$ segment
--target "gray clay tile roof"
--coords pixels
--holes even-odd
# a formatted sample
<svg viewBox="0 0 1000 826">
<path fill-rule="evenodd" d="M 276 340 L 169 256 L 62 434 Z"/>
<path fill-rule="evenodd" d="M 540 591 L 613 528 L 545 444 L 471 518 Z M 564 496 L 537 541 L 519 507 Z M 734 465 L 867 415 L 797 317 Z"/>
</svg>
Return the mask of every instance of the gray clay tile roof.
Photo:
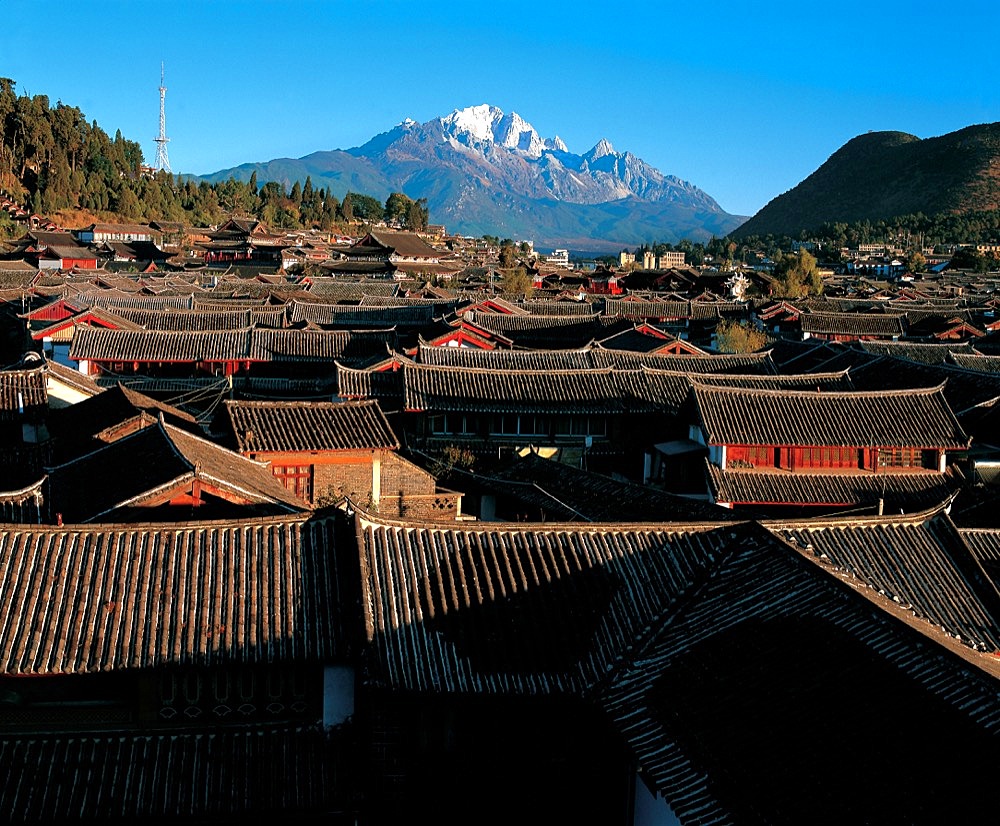
<svg viewBox="0 0 1000 826">
<path fill-rule="evenodd" d="M 428 365 L 489 369 L 517 369 L 540 370 L 588 369 L 596 367 L 590 348 L 559 350 L 530 350 L 488 349 L 434 346 L 420 342 L 417 353 L 417 362 Z"/>
<path fill-rule="evenodd" d="M 402 526 L 366 515 L 360 519 L 363 601 L 367 634 L 378 678 L 402 689 L 472 690 L 478 693 L 549 693 L 592 686 L 611 670 L 626 644 L 659 616 L 663 605 L 681 598 L 725 553 L 728 533 L 700 526 L 652 525 L 586 526 L 555 523 L 543 527 L 506 524 Z"/>
<path fill-rule="evenodd" d="M 320 276 L 311 278 L 308 287 L 308 292 L 318 297 L 330 299 L 337 301 L 344 300 L 359 300 L 366 296 L 393 296 L 398 294 L 399 286 L 395 281 L 383 279 L 352 279 Z"/>
<path fill-rule="evenodd" d="M 513 497 L 544 512 L 546 521 L 629 522 L 704 522 L 708 521 L 727 522 L 744 520 L 744 516 L 726 508 L 661 491 L 653 487 L 615 479 L 608 476 L 580 469 L 561 461 L 543 458 L 533 452 L 523 456 L 516 456 L 502 467 L 474 473 L 467 478 L 460 475 L 452 481 L 455 486 L 465 489 L 470 484 L 490 490 L 499 497 Z"/>
<path fill-rule="evenodd" d="M 121 330 L 81 327 L 75 331 L 69 355 L 74 360 L 158 362 L 236 361 L 250 359 L 250 330 L 205 331 Z"/>
<path fill-rule="evenodd" d="M 766 390 L 712 386 L 694 382 L 693 397 L 696 414 L 709 444 L 796 446 L 869 446 L 880 447 L 903 446 L 949 449 L 965 449 L 970 441 L 946 401 L 941 387 L 902 391 L 821 392 Z"/>
<path fill-rule="evenodd" d="M 838 506 L 844 509 L 866 508 L 874 513 L 881 501 L 886 513 L 912 513 L 937 506 L 953 495 L 957 484 L 953 477 L 933 471 L 861 473 L 833 473 L 774 470 L 719 469 L 716 465 L 705 462 L 713 501 L 735 504 L 778 506 L 817 505 Z"/>
<path fill-rule="evenodd" d="M 637 369 L 641 366 L 680 372 L 703 373 L 762 374 L 773 374 L 777 372 L 769 351 L 745 354 L 654 354 L 607 350 L 595 346 L 592 353 L 596 367 L 614 367 L 620 369 Z"/>
<path fill-rule="evenodd" d="M 635 390 L 635 381 L 642 382 L 642 374 L 602 369 L 550 371 L 496 370 L 425 366 L 411 363 L 404 366 L 405 408 L 412 411 L 464 411 L 582 413 L 635 412 L 653 412 L 660 408 L 656 403 L 643 399 Z"/>
<path fill-rule="evenodd" d="M 11 823 L 45 823 L 204 822 L 207 810 L 228 823 L 234 813 L 252 821 L 263 811 L 330 811 L 339 805 L 328 779 L 331 748 L 336 735 L 319 727 L 276 726 L 131 734 L 121 732 L 0 737 L 0 760 L 5 768 L 6 782 L 0 783 L 0 807 L 12 818 Z M 211 788 L 211 800 L 206 807 L 205 792 Z"/>
<path fill-rule="evenodd" d="M 966 370 L 995 374 L 1000 373 L 1000 355 L 986 355 L 971 351 L 960 350 L 956 349 L 951 350 L 949 354 L 949 361 L 956 366 Z"/>
<path fill-rule="evenodd" d="M 145 329 L 190 331 L 201 330 L 240 330 L 255 326 L 280 328 L 284 326 L 284 308 L 280 307 L 259 307 L 252 309 L 219 309 L 211 310 L 199 308 L 194 310 L 139 310 L 120 308 L 114 311 L 116 315 Z"/>
<path fill-rule="evenodd" d="M 0 629 L 0 674 L 72 674 L 167 665 L 266 663 L 329 656 L 347 643 L 332 621 L 338 610 L 331 583 L 332 539 L 327 523 L 287 515 L 235 521 L 54 526 L 0 525 L 0 601 L 5 619 Z"/>
<path fill-rule="evenodd" d="M 147 502 L 159 502 L 166 491 L 187 486 L 194 480 L 200 480 L 257 509 L 248 513 L 305 511 L 304 503 L 287 490 L 271 473 L 266 464 L 250 460 L 237 453 L 168 424 L 159 421 L 96 450 L 48 470 L 47 506 L 53 517 L 59 512 L 65 522 L 89 522 L 114 520 Z"/>
<path fill-rule="evenodd" d="M 884 338 L 903 337 L 906 333 L 906 316 L 902 314 L 874 313 L 832 313 L 808 312 L 800 315 L 799 321 L 802 332 L 817 335 L 870 336 Z"/>
<path fill-rule="evenodd" d="M 21 421 L 27 418 L 36 418 L 44 411 L 48 404 L 48 394 L 44 364 L 37 367 L 26 369 L 0 370 L 0 421 Z"/>
<path fill-rule="evenodd" d="M 872 354 L 890 356 L 928 364 L 940 364 L 949 362 L 952 353 L 973 353 L 972 344 L 958 342 L 926 343 L 903 341 L 863 341 L 858 344 L 864 351 Z"/>
<path fill-rule="evenodd" d="M 927 709 L 943 704 L 965 724 L 986 728 L 973 738 L 995 755 L 996 665 L 992 656 L 975 652 L 849 572 L 790 542 L 785 554 L 749 530 L 729 539 L 729 556 L 684 604 L 667 611 L 661 624 L 644 637 L 598 699 L 634 753 L 647 787 L 662 794 L 681 823 L 772 823 L 894 821 L 919 822 L 931 807 L 947 821 L 957 805 L 954 792 L 938 793 L 941 765 L 921 769 L 897 758 L 921 752 L 936 763 L 923 745 L 933 733 L 924 726 L 904 743 L 915 704 Z M 926 547 L 934 539 L 906 530 L 895 531 L 883 522 L 874 527 L 863 557 L 869 564 L 918 565 L 899 574 L 931 586 L 939 552 Z M 976 759 L 948 776 L 959 785 L 974 776 L 988 782 Z M 924 718 L 937 737 L 949 738 L 955 722 L 931 716 Z M 851 790 L 831 779 L 831 766 L 851 766 Z M 836 714 L 817 714 L 816 693 L 835 698 Z M 788 761 L 789 749 L 805 741 L 814 759 Z M 928 791 L 915 806 L 912 783 L 915 770 Z M 982 601 L 963 604 L 984 617 Z M 753 815 L 749 815 L 736 801 L 753 801 Z M 975 820 L 970 806 L 963 817 Z M 887 739 L 872 732 L 893 732 Z M 907 548 L 916 539 L 920 550 Z"/>
<path fill-rule="evenodd" d="M 984 371 L 971 370 L 951 364 L 927 364 L 884 356 L 875 358 L 852 368 L 850 372 L 852 379 L 859 390 L 928 388 L 943 385 L 945 397 L 954 412 L 961 417 L 974 408 L 1000 399 L 1000 375 Z"/>
<path fill-rule="evenodd" d="M 803 548 L 849 578 L 860 581 L 871 590 L 966 645 L 981 651 L 1000 652 L 1000 597 L 994 585 L 984 578 L 975 554 L 966 539 L 974 534 L 959 530 L 943 512 L 933 518 L 856 524 L 806 523 L 768 524 L 776 535 Z"/>
<path fill-rule="evenodd" d="M 289 315 L 291 322 L 307 321 L 317 324 L 342 327 L 419 327 L 429 324 L 434 318 L 437 311 L 432 303 L 425 303 L 406 305 L 373 305 L 322 304 L 293 301 Z"/>
<path fill-rule="evenodd" d="M 362 357 L 385 351 L 394 334 L 381 331 L 333 331 L 257 328 L 238 330 L 140 330 L 116 330 L 81 327 L 74 334 L 69 357 L 74 360 L 157 362 L 249 361 L 255 362 L 302 361 L 329 361 Z"/>
<path fill-rule="evenodd" d="M 399 449 L 400 444 L 377 403 L 373 401 L 343 402 L 255 401 L 230 400 L 225 403 L 230 428 L 240 452 L 257 454 L 271 452 Z"/>
</svg>

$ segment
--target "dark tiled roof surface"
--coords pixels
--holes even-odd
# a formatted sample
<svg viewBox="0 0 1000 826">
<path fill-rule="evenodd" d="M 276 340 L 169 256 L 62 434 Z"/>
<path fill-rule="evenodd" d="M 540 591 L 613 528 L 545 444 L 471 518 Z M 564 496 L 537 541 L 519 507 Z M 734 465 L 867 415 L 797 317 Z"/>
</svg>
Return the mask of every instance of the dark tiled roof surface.
<svg viewBox="0 0 1000 826">
<path fill-rule="evenodd" d="M 633 390 L 634 380 L 643 378 L 641 372 L 633 375 L 625 371 L 597 370 L 532 371 L 524 370 L 493 370 L 427 366 L 410 363 L 403 367 L 406 409 L 415 411 L 454 410 L 512 412 L 524 411 L 564 413 L 598 413 L 634 411 L 654 412 L 658 406 L 640 398 Z"/>
<path fill-rule="evenodd" d="M 802 332 L 818 335 L 872 336 L 881 337 L 900 337 L 906 334 L 906 321 L 904 315 L 873 313 L 831 313 L 810 312 L 801 314 L 799 321 Z"/>
<path fill-rule="evenodd" d="M 986 581 L 964 536 L 947 517 L 942 514 L 933 519 L 852 525 L 794 523 L 772 528 L 779 537 L 805 548 L 838 571 L 856 580 L 915 616 L 974 649 L 991 652 L 1000 652 L 1000 595 L 992 584 Z"/>
<path fill-rule="evenodd" d="M 711 386 L 695 382 L 693 397 L 697 415 L 710 444 L 796 446 L 908 446 L 951 449 L 966 448 L 969 441 L 947 403 L 940 387 L 906 391 L 822 392 L 764 390 Z"/>
<path fill-rule="evenodd" d="M 347 643 L 332 624 L 338 608 L 332 589 L 332 537 L 330 526 L 322 520 L 307 522 L 291 516 L 220 522 L 49 527 L 0 525 L 0 594 L 6 620 L 0 628 L 0 674 L 67 674 L 185 664 L 270 663 L 329 656 Z"/>
<path fill-rule="evenodd" d="M 402 526 L 367 517 L 361 519 L 362 585 L 368 638 L 378 679 L 398 688 L 471 691 L 479 693 L 547 693 L 564 690 L 584 690 L 609 673 L 623 647 L 659 614 L 663 604 L 682 598 L 725 552 L 725 533 L 700 527 L 653 525 L 586 528 L 555 524 L 543 527 L 493 523 L 468 526 Z"/>
<path fill-rule="evenodd" d="M 933 471 L 901 473 L 813 473 L 797 471 L 722 470 L 713 464 L 706 464 L 713 497 L 716 501 L 737 504 L 793 506 L 798 505 L 832 505 L 849 509 L 861 506 L 873 512 L 881 499 L 887 513 L 920 511 L 939 505 L 954 493 L 956 482 L 950 477 Z"/>
<path fill-rule="evenodd" d="M 226 407 L 230 426 L 239 451 L 252 453 L 269 452 L 397 449 L 400 445 L 387 420 L 376 402 L 304 402 L 226 401 Z"/>
<path fill-rule="evenodd" d="M 425 365 L 504 370 L 524 369 L 531 370 L 578 370 L 596 367 L 591 348 L 559 350 L 524 350 L 464 348 L 419 344 L 416 361 Z"/>
<path fill-rule="evenodd" d="M 947 363 L 953 353 L 973 353 L 972 345 L 957 342 L 943 343 L 923 343 L 904 341 L 895 342 L 889 341 L 863 341 L 858 344 L 864 351 L 872 354 L 890 356 L 928 364 L 938 364 Z"/>
<path fill-rule="evenodd" d="M 48 404 L 48 397 L 44 364 L 34 368 L 15 370 L 0 370 L 0 421 L 19 421 L 38 416 Z"/>
<path fill-rule="evenodd" d="M 307 321 L 317 324 L 342 327 L 420 327 L 428 324 L 433 320 L 436 311 L 434 304 L 426 303 L 398 306 L 319 304 L 296 301 L 291 305 L 290 318 L 292 322 Z"/>
<path fill-rule="evenodd" d="M 455 486 L 462 487 L 463 483 L 486 487 L 499 495 L 512 497 L 542 509 L 549 521 L 630 522 L 703 522 L 707 521 L 728 522 L 745 518 L 732 510 L 664 492 L 652 487 L 614 479 L 608 476 L 579 469 L 564 463 L 530 453 L 488 473 L 475 473 L 466 479 L 460 476 L 454 480 Z"/>
<path fill-rule="evenodd" d="M 0 803 L 8 823 L 30 824 L 57 823 L 219 822 L 232 823 L 234 815 L 253 820 L 265 812 L 279 812 L 286 817 L 317 817 L 344 803 L 335 799 L 330 779 L 331 759 L 337 735 L 316 727 L 291 728 L 275 727 L 194 732 L 181 730 L 155 734 L 54 734 L 0 739 L 0 761 L 5 767 L 0 787 Z"/>
<path fill-rule="evenodd" d="M 975 407 L 1000 399 L 1000 375 L 965 369 L 949 364 L 926 364 L 888 357 L 880 357 L 852 368 L 850 374 L 858 390 L 928 388 L 943 385 L 945 397 L 954 412 L 960 417 Z"/>
<path fill-rule="evenodd" d="M 229 492 L 232 496 L 267 510 L 285 512 L 305 509 L 305 504 L 284 488 L 264 464 L 247 459 L 239 454 L 162 422 L 157 422 L 91 453 L 49 470 L 49 508 L 52 513 L 60 512 L 66 522 L 86 522 L 104 519 L 126 508 L 136 507 L 174 487 L 187 485 L 196 478 Z"/>
</svg>

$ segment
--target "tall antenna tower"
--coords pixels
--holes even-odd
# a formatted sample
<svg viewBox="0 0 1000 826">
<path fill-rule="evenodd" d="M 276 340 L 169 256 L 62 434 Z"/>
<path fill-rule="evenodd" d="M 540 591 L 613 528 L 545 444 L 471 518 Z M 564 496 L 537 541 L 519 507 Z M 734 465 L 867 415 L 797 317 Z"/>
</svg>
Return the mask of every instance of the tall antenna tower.
<svg viewBox="0 0 1000 826">
<path fill-rule="evenodd" d="M 166 143 L 170 140 L 166 137 L 165 126 L 165 105 L 164 107 L 166 87 L 164 85 L 164 71 L 163 64 L 161 61 L 161 82 L 159 88 L 159 98 L 160 102 L 159 119 L 159 135 L 154 139 L 157 144 L 157 153 L 155 165 L 155 169 L 158 171 L 162 170 L 167 172 L 171 172 Z"/>
</svg>

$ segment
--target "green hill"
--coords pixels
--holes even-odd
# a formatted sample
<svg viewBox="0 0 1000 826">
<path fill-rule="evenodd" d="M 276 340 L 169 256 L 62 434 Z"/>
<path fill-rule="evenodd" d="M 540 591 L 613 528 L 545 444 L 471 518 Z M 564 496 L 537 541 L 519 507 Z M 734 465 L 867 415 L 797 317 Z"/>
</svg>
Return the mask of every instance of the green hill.
<svg viewBox="0 0 1000 826">
<path fill-rule="evenodd" d="M 969 127 L 938 137 L 923 139 L 901 132 L 871 132 L 851 139 L 804 181 L 772 201 L 730 235 L 734 238 L 772 234 L 794 236 L 817 229 L 825 223 L 887 220 L 902 215 L 951 213 L 956 214 L 1000 208 L 1000 122 Z"/>
</svg>

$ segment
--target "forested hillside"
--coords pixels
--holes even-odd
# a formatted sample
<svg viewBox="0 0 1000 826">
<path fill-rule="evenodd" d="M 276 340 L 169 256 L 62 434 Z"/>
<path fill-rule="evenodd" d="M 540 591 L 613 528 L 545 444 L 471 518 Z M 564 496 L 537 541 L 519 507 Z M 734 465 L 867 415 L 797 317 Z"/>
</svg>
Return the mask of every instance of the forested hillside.
<svg viewBox="0 0 1000 826">
<path fill-rule="evenodd" d="M 887 221 L 900 216 L 980 213 L 1000 209 L 1000 123 L 971 126 L 942 136 L 924 139 L 901 132 L 873 132 L 853 138 L 797 186 L 772 200 L 733 233 L 736 239 L 771 234 L 797 237 L 802 233 L 811 234 L 825 224 Z"/>
<path fill-rule="evenodd" d="M 216 225 L 233 214 L 255 217 L 275 228 L 318 228 L 328 230 L 357 221 L 375 221 L 384 217 L 395 218 L 410 229 L 425 229 L 428 218 L 426 205 L 396 192 L 384 203 L 362 193 L 349 193 L 339 200 L 307 179 L 302 187 L 296 183 L 289 192 L 279 182 L 268 182 L 259 188 L 255 177 L 243 182 L 232 179 L 214 183 L 199 182 L 147 167 L 140 145 L 117 132 L 112 139 L 95 121 L 90 122 L 79 108 L 57 101 L 53 106 L 46 95 L 17 95 L 15 80 L 0 77 L 0 187 L 35 213 L 59 222 L 60 217 L 84 214 L 104 221 L 179 221 L 196 226 Z M 9 237 L 18 230 L 9 218 L 0 214 L 0 237 Z"/>
</svg>

